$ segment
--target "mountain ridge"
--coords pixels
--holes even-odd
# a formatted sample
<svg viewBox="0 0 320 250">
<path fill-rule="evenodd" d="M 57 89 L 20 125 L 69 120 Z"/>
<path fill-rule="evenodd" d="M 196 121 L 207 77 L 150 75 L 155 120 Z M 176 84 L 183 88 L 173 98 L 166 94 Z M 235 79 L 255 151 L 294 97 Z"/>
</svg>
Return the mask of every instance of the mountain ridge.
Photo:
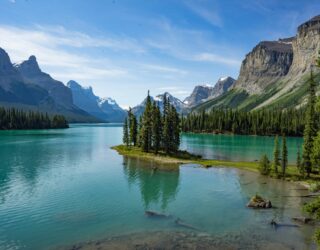
<svg viewBox="0 0 320 250">
<path fill-rule="evenodd" d="M 71 91 L 76 105 L 90 114 L 95 117 L 104 121 L 111 122 L 123 122 L 127 114 L 127 112 L 122 109 L 116 102 L 115 100 L 109 97 L 102 98 L 94 94 L 92 87 L 84 87 L 75 81 L 71 79 L 67 84 L 67 86 Z"/>
</svg>

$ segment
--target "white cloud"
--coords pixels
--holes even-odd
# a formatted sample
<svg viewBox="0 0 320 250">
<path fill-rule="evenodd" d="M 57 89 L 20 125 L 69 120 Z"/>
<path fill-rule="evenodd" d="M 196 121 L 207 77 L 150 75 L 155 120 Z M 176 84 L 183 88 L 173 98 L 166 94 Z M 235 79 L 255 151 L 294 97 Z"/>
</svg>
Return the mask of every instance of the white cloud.
<svg viewBox="0 0 320 250">
<path fill-rule="evenodd" d="M 241 61 L 223 56 L 210 53 L 200 53 L 202 54 L 195 55 L 193 59 L 196 61 L 207 62 L 223 64 L 231 66 L 240 66 L 241 62 Z"/>
<path fill-rule="evenodd" d="M 144 64 L 142 65 L 141 65 L 143 69 L 152 70 L 152 71 L 156 71 L 164 73 L 171 73 L 183 75 L 187 74 L 187 71 L 173 67 L 169 67 L 161 65 L 148 64 Z"/>
<path fill-rule="evenodd" d="M 121 45 L 116 45 L 107 41 L 93 38 L 85 34 L 77 32 L 68 31 L 61 27 L 55 28 L 49 28 L 46 32 L 44 27 L 37 26 L 35 29 L 25 29 L 0 25 L 0 35 L 1 39 L 0 44 L 9 54 L 13 62 L 19 62 L 26 59 L 31 55 L 35 55 L 39 61 L 40 67 L 44 67 L 55 78 L 65 81 L 72 79 L 79 80 L 85 80 L 104 79 L 127 75 L 127 70 L 120 67 L 114 66 L 111 62 L 104 58 L 100 59 L 84 54 L 80 51 L 70 52 L 67 47 L 79 48 L 95 46 L 102 47 L 109 47 L 117 49 L 121 49 Z"/>
<path fill-rule="evenodd" d="M 221 27 L 223 26 L 223 22 L 221 17 L 217 10 L 216 11 L 215 7 L 209 4 L 207 4 L 207 6 L 202 5 L 197 2 L 196 3 L 187 1 L 186 4 L 191 10 L 209 23 L 214 26 L 222 28 Z"/>
</svg>

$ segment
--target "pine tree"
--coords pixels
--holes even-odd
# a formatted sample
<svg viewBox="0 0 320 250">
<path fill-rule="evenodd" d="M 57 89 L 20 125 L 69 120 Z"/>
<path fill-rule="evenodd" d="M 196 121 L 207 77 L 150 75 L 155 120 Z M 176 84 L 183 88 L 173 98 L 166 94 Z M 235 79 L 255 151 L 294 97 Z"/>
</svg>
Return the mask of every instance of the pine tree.
<svg viewBox="0 0 320 250">
<path fill-rule="evenodd" d="M 304 169 L 301 164 L 301 158 L 300 149 L 298 149 L 297 154 L 296 165 L 299 172 L 302 177 L 304 176 Z"/>
<path fill-rule="evenodd" d="M 314 168 L 315 166 L 319 171 L 320 163 L 320 131 L 318 131 L 317 135 L 314 140 L 313 145 L 313 147 L 311 155 L 311 162 Z"/>
<path fill-rule="evenodd" d="M 128 112 L 129 126 L 129 132 L 130 144 L 134 144 L 132 145 L 135 146 L 137 145 L 137 133 L 138 135 L 137 126 L 137 121 L 136 117 L 132 112 L 131 108 L 130 107 Z"/>
<path fill-rule="evenodd" d="M 159 108 L 156 102 L 153 103 L 152 112 L 152 143 L 155 153 L 157 154 L 160 149 L 161 143 L 162 132 L 162 128 L 161 113 Z"/>
<path fill-rule="evenodd" d="M 303 167 L 304 167 L 308 177 L 309 177 L 312 170 L 311 153 L 312 155 L 313 145 L 313 141 L 316 134 L 316 121 L 315 123 L 316 117 L 315 111 L 316 97 L 316 85 L 313 74 L 311 71 L 311 75 L 309 81 L 309 96 L 306 114 L 305 123 L 304 135 L 303 154 Z"/>
<path fill-rule="evenodd" d="M 282 176 L 284 179 L 286 172 L 286 171 L 288 160 L 288 152 L 286 142 L 286 138 L 284 134 L 282 137 L 282 156 L 281 160 L 282 172 Z"/>
<path fill-rule="evenodd" d="M 163 111 L 163 137 L 162 135 L 163 140 L 162 140 L 164 151 L 165 149 L 166 154 L 169 154 L 170 150 L 171 139 L 170 134 L 171 136 L 171 130 L 169 113 L 170 105 L 169 101 L 167 100 L 166 93 L 164 96 L 163 106 L 164 104 Z"/>
<path fill-rule="evenodd" d="M 144 111 L 142 119 L 141 138 L 141 146 L 143 151 L 148 152 L 151 150 L 151 146 L 152 130 L 152 105 L 150 96 L 148 90 L 148 95 L 147 95 L 145 111 Z"/>
<path fill-rule="evenodd" d="M 176 110 L 172 105 L 171 107 L 171 119 L 172 127 L 171 125 L 172 130 L 171 135 L 171 142 L 172 148 L 170 149 L 174 152 L 177 152 L 179 148 L 180 142 L 180 134 L 181 130 L 180 125 L 180 120 L 179 115 Z"/>
<path fill-rule="evenodd" d="M 266 154 L 263 154 L 261 158 L 259 164 L 259 170 L 262 175 L 269 175 L 270 171 L 271 171 L 270 162 Z"/>
<path fill-rule="evenodd" d="M 129 140 L 128 127 L 128 118 L 125 118 L 124 124 L 123 127 L 123 140 L 124 146 L 125 144 L 128 148 L 129 144 Z"/>
<path fill-rule="evenodd" d="M 279 139 L 277 134 L 274 141 L 274 152 L 273 165 L 274 171 L 277 175 L 278 173 L 278 167 L 280 166 L 279 157 L 280 153 L 279 146 Z"/>
</svg>

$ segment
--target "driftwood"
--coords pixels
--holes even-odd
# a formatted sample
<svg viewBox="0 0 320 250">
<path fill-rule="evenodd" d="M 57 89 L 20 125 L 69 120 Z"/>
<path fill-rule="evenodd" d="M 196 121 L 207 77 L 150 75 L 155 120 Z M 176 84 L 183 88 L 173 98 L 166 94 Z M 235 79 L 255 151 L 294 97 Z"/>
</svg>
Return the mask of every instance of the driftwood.
<svg viewBox="0 0 320 250">
<path fill-rule="evenodd" d="M 292 224 L 280 224 L 278 223 L 274 220 L 273 219 L 270 223 L 270 225 L 274 227 L 276 229 L 280 227 L 299 227 L 298 225 Z"/>
<path fill-rule="evenodd" d="M 199 230 L 199 229 L 189 224 L 184 223 L 180 218 L 178 218 L 175 220 L 175 224 L 182 227 L 194 230 Z"/>
<path fill-rule="evenodd" d="M 158 218 L 170 218 L 171 216 L 172 215 L 168 215 L 153 211 L 147 210 L 146 212 L 145 210 L 145 215 L 149 217 Z"/>
<path fill-rule="evenodd" d="M 320 194 L 310 194 L 308 195 L 304 195 L 290 196 L 281 196 L 284 197 L 293 197 L 304 198 L 308 198 L 319 197 L 320 195 Z"/>
<path fill-rule="evenodd" d="M 293 217 L 292 220 L 305 224 L 307 224 L 314 221 L 312 218 L 306 217 Z"/>
</svg>

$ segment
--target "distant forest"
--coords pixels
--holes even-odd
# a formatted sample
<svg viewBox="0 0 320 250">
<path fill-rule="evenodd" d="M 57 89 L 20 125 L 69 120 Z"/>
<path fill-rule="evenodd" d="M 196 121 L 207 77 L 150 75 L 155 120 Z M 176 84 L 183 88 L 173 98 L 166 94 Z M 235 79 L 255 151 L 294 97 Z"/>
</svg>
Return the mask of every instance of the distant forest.
<svg viewBox="0 0 320 250">
<path fill-rule="evenodd" d="M 13 108 L 10 109 L 0 108 L 0 130 L 4 130 L 35 129 L 47 129 L 64 128 L 68 128 L 69 126 L 64 116 L 60 115 L 55 115 L 51 117 L 47 114 L 45 114 L 38 112 L 33 112 L 31 111 L 27 112 Z"/>
<path fill-rule="evenodd" d="M 303 136 L 305 121 L 305 109 L 291 109 L 283 111 L 281 110 L 262 110 L 249 112 L 227 109 L 221 109 L 219 110 L 213 110 L 209 112 L 202 111 L 204 112 L 194 114 L 192 113 L 187 116 L 182 118 L 182 131 L 186 132 L 211 133 L 231 133 L 249 135 L 268 135 L 285 134 L 288 136 Z"/>
</svg>

